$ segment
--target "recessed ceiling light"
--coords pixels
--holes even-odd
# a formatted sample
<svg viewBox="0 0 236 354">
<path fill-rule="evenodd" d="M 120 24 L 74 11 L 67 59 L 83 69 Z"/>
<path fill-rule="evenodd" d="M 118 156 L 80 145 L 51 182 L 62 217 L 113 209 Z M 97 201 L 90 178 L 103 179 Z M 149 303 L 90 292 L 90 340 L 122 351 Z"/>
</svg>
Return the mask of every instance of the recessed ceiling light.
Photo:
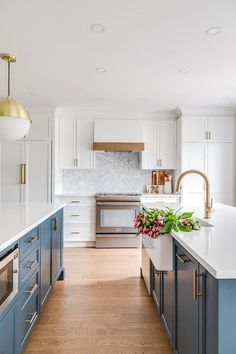
<svg viewBox="0 0 236 354">
<path fill-rule="evenodd" d="M 209 28 L 208 28 L 205 33 L 207 34 L 205 35 L 210 35 L 212 36 L 217 35 L 219 34 L 221 30 L 220 31 L 220 27 L 216 26 L 213 27 Z"/>
<path fill-rule="evenodd" d="M 189 70 L 185 69 L 180 69 L 179 72 L 179 74 L 184 75 L 185 75 L 189 74 Z"/>
<path fill-rule="evenodd" d="M 101 24 L 94 24 L 90 27 L 92 31 L 97 33 L 101 33 L 105 31 L 105 26 Z"/>
<path fill-rule="evenodd" d="M 96 70 L 98 73 L 105 73 L 106 71 L 107 70 L 103 67 L 97 67 Z"/>
</svg>

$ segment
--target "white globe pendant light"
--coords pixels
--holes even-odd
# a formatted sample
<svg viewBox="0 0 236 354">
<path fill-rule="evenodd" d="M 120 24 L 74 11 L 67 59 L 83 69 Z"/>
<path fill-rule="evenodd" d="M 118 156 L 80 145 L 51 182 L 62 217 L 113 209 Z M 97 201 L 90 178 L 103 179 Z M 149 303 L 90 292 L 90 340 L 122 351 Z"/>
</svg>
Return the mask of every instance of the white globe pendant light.
<svg viewBox="0 0 236 354">
<path fill-rule="evenodd" d="M 31 120 L 29 114 L 25 108 L 19 102 L 15 100 L 10 97 L 10 64 L 16 62 L 16 58 L 14 55 L 7 53 L 1 53 L 0 58 L 8 63 L 8 97 L 0 99 L 0 141 L 12 141 L 20 139 L 24 137 L 28 132 L 31 125 Z"/>
</svg>

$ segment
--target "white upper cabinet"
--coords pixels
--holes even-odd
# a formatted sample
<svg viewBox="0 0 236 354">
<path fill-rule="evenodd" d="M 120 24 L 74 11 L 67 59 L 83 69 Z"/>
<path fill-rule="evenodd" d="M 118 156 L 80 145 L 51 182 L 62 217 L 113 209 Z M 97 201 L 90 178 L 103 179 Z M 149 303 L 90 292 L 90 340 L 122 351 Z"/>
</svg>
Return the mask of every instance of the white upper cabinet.
<svg viewBox="0 0 236 354">
<path fill-rule="evenodd" d="M 185 116 L 181 118 L 182 120 L 182 141 L 185 142 L 202 142 L 206 139 L 207 122 L 205 117 L 191 117 Z"/>
<path fill-rule="evenodd" d="M 124 120 L 118 119 L 120 120 L 108 119 L 99 119 L 94 121 L 94 142 L 125 142 L 123 143 L 129 142 L 136 143 L 143 142 L 143 121 L 139 120 Z"/>
<path fill-rule="evenodd" d="M 175 169 L 176 167 L 176 121 L 160 121 L 158 125 L 158 139 L 159 143 L 158 145 L 159 153 L 160 167 L 166 169 Z"/>
<path fill-rule="evenodd" d="M 206 173 L 209 178 L 211 189 L 211 195 L 215 202 L 221 202 L 232 205 L 234 201 L 234 176 L 235 172 L 234 149 L 235 121 L 234 117 L 223 117 L 216 116 L 212 117 L 181 117 L 182 128 L 181 155 L 181 171 L 189 169 L 197 169 Z M 204 186 L 203 179 L 196 175 L 189 175 L 184 178 L 183 185 L 183 200 L 201 201 L 204 192 Z"/>
<path fill-rule="evenodd" d="M 24 139 L 27 140 L 51 140 L 51 116 L 48 114 L 35 114 L 31 115 L 32 123 L 28 133 L 25 137 Z"/>
<path fill-rule="evenodd" d="M 59 165 L 61 169 L 89 169 L 94 168 L 94 153 L 92 149 L 93 137 L 93 121 L 89 121 L 73 119 L 59 119 L 58 134 L 59 134 L 58 141 Z"/>
<path fill-rule="evenodd" d="M 94 168 L 94 151 L 92 150 L 93 140 L 93 121 L 79 120 L 81 121 L 77 121 L 77 164 L 79 169 L 90 169 Z"/>
<path fill-rule="evenodd" d="M 58 124 L 59 124 L 58 130 L 59 134 L 58 141 L 59 164 L 60 168 L 65 169 L 73 169 L 77 168 L 76 160 L 77 154 L 77 121 L 74 119 L 60 119 Z"/>
<path fill-rule="evenodd" d="M 207 124 L 208 138 L 209 142 L 232 142 L 234 138 L 235 132 L 234 121 L 236 120 L 232 117 L 209 117 L 207 120 Z"/>
<path fill-rule="evenodd" d="M 185 142 L 232 142 L 234 138 L 234 123 L 235 119 L 232 117 L 222 117 L 218 116 L 210 117 L 196 117 L 198 116 L 191 117 L 185 116 L 181 118 L 182 120 L 182 141 Z"/>
<path fill-rule="evenodd" d="M 142 154 L 142 169 L 176 169 L 176 121 L 159 121 L 147 120 L 143 122 L 144 151 Z"/>
<path fill-rule="evenodd" d="M 157 125 L 156 121 L 151 120 L 144 121 L 143 128 L 144 147 L 144 151 L 142 153 L 142 169 L 155 169 L 157 165 L 157 158 L 158 160 L 157 153 L 157 144 L 158 134 Z"/>
</svg>

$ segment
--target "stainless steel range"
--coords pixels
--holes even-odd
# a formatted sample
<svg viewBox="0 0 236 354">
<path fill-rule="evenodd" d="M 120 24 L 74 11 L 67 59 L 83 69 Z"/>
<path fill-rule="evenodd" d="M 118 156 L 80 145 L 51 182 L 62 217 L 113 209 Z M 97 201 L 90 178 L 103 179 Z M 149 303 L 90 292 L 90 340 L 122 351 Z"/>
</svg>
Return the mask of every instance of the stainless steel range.
<svg viewBox="0 0 236 354">
<path fill-rule="evenodd" d="M 140 238 L 136 236 L 136 231 L 134 228 L 134 221 L 135 217 L 141 208 L 141 194 L 95 194 L 96 204 L 96 248 L 136 248 L 140 246 Z"/>
</svg>

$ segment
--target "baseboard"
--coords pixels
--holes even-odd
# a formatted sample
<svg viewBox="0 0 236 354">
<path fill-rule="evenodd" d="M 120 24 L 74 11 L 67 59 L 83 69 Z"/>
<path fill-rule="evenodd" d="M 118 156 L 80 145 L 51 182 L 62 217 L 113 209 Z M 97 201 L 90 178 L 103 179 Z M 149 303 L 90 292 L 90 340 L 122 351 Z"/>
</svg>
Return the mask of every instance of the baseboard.
<svg viewBox="0 0 236 354">
<path fill-rule="evenodd" d="M 64 248 L 81 248 L 79 247 L 84 248 L 95 247 L 95 241 L 89 241 L 85 242 L 81 241 L 82 242 L 64 242 Z"/>
</svg>

